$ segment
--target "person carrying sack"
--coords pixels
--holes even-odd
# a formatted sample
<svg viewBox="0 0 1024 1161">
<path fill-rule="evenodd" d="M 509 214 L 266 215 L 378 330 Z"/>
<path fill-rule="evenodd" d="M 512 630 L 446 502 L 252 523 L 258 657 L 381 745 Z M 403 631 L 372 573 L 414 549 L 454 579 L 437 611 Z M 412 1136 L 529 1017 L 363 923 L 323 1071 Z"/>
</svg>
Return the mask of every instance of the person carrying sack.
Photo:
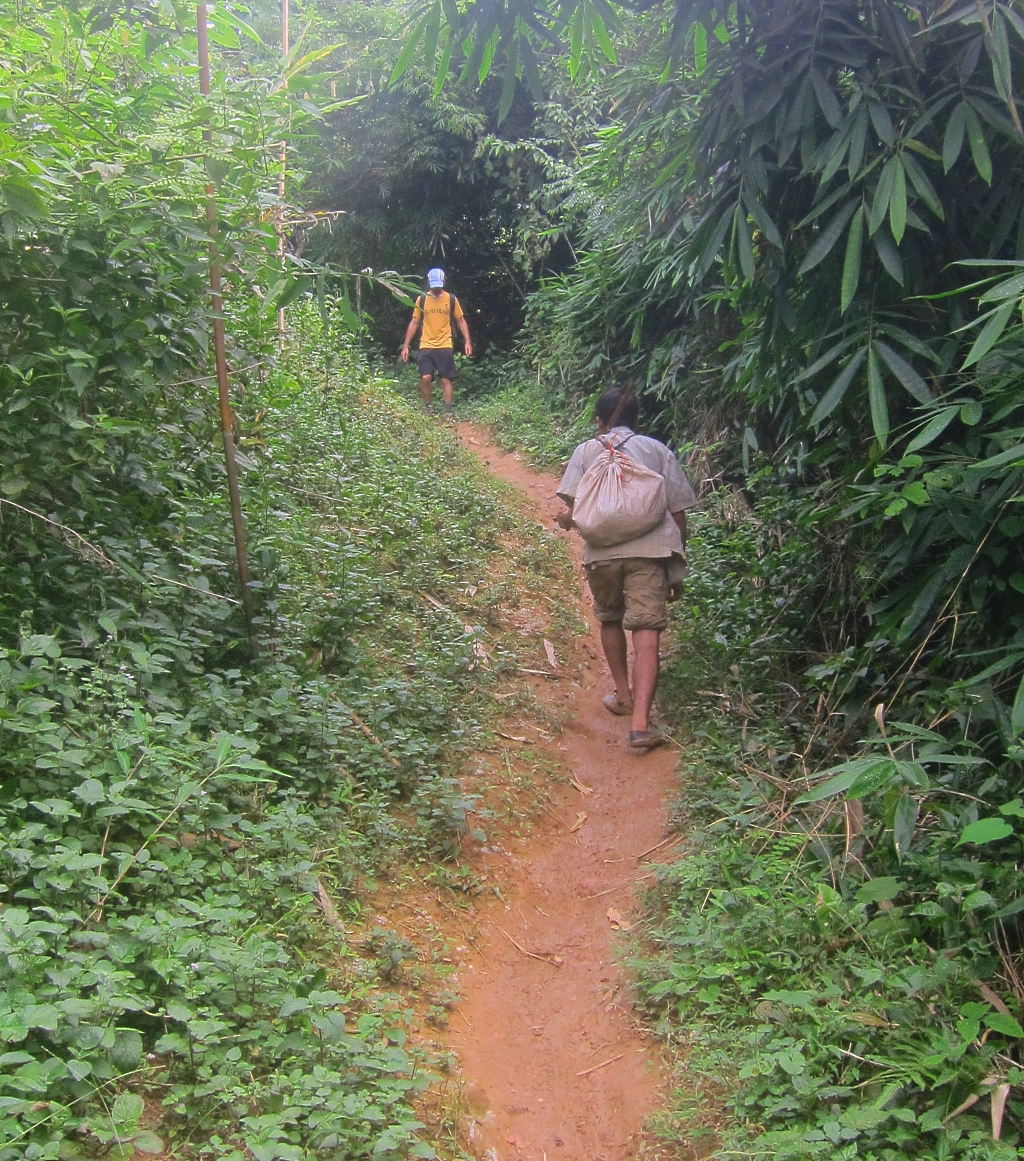
<svg viewBox="0 0 1024 1161">
<path fill-rule="evenodd" d="M 408 362 L 410 344 L 418 329 L 422 328 L 417 356 L 421 393 L 425 407 L 431 407 L 433 378 L 436 373 L 441 379 L 445 411 L 450 416 L 453 411 L 453 381 L 457 373 L 454 357 L 454 334 L 456 323 L 463 338 L 466 356 L 472 356 L 472 346 L 468 326 L 460 303 L 454 295 L 444 290 L 445 274 L 441 268 L 433 268 L 428 273 L 429 292 L 417 298 L 412 318 L 407 329 L 400 355 L 402 362 Z"/>
<path fill-rule="evenodd" d="M 557 490 L 566 507 L 555 519 L 565 529 L 576 527 L 585 540 L 584 565 L 601 631 L 602 645 L 616 688 L 602 700 L 612 714 L 631 716 L 629 748 L 640 755 L 668 740 L 662 730 L 651 727 L 650 717 L 658 681 L 660 635 L 667 625 L 667 602 L 679 596 L 687 568 L 685 556 L 686 511 L 697 504 L 696 497 L 671 450 L 655 439 L 634 433 L 640 407 L 632 391 L 611 387 L 601 395 L 594 410 L 600 435 L 576 447 Z M 627 631 L 631 632 L 634 651 L 632 685 L 628 669 Z"/>
</svg>

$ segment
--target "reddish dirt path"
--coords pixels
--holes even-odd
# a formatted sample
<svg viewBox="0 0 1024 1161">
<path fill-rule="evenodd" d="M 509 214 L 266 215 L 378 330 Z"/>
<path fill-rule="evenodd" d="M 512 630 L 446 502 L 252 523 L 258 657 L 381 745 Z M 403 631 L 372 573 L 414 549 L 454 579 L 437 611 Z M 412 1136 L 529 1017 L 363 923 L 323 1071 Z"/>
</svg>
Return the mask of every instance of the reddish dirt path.
<svg viewBox="0 0 1024 1161">
<path fill-rule="evenodd" d="M 533 677 L 534 691 L 564 723 L 564 733 L 548 746 L 563 768 L 593 794 L 558 786 L 551 791 L 556 819 L 544 819 L 524 842 L 478 856 L 504 897 L 485 906 L 474 949 L 460 966 L 462 997 L 445 1039 L 461 1061 L 471 1151 L 491 1161 L 612 1161 L 657 1152 L 642 1134 L 643 1122 L 660 1105 L 662 1079 L 657 1051 L 633 1015 L 627 981 L 615 958 L 614 908 L 627 925 L 644 864 L 636 858 L 666 838 L 667 800 L 675 782 L 676 752 L 670 747 L 639 758 L 627 751 L 628 719 L 613 717 L 601 706 L 601 696 L 613 687 L 599 648 L 581 566 L 581 543 L 575 533 L 565 535 L 577 566 L 579 611 L 591 627 L 591 637 L 580 638 L 573 673 L 557 683 Z M 461 424 L 459 438 L 492 472 L 524 493 L 529 512 L 549 528 L 560 505 L 554 495 L 557 481 L 490 445 L 486 432 Z M 574 834 L 569 828 L 583 810 L 588 817 Z"/>
</svg>

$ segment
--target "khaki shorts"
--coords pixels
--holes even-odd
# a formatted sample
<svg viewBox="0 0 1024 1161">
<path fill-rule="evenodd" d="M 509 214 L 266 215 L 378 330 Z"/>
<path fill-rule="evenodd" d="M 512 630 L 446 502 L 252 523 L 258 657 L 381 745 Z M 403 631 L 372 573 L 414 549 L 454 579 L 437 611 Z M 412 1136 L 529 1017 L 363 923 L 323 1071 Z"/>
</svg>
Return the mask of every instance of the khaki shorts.
<svg viewBox="0 0 1024 1161">
<path fill-rule="evenodd" d="M 634 557 L 591 563 L 586 566 L 586 574 L 593 598 L 595 615 L 601 623 L 621 623 L 626 630 L 664 630 L 667 626 L 666 606 L 669 594 L 667 567 L 670 558 L 652 558 Z"/>
</svg>

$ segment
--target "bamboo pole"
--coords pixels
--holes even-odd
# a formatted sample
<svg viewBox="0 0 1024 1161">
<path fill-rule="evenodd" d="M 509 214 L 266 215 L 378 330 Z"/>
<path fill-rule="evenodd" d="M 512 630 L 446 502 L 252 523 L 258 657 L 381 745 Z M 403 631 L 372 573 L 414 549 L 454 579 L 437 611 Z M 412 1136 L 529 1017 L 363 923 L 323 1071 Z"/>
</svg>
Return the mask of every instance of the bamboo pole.
<svg viewBox="0 0 1024 1161">
<path fill-rule="evenodd" d="M 285 268 L 284 230 L 283 225 L 285 188 L 287 156 L 287 141 L 282 139 L 280 146 L 280 160 L 281 170 L 279 178 L 278 192 L 280 204 L 277 217 L 278 254 L 283 272 Z M 281 0 L 282 56 L 282 68 L 289 51 L 289 0 Z M 278 307 L 278 329 L 280 337 L 284 335 L 286 329 L 284 307 Z"/>
<path fill-rule="evenodd" d="M 216 372 L 220 415 L 234 537 L 238 578 L 251 655 L 255 660 L 259 652 L 247 557 L 244 521 L 241 507 L 233 429 L 233 412 L 230 401 L 226 356 L 218 241 L 218 228 L 215 184 L 208 180 L 206 187 L 206 222 L 210 239 L 209 272 Z M 201 94 L 205 97 L 210 94 L 210 73 L 207 25 L 207 4 L 200 0 L 197 6 L 197 31 Z M 212 130 L 204 129 L 203 140 L 207 146 L 212 142 Z"/>
</svg>

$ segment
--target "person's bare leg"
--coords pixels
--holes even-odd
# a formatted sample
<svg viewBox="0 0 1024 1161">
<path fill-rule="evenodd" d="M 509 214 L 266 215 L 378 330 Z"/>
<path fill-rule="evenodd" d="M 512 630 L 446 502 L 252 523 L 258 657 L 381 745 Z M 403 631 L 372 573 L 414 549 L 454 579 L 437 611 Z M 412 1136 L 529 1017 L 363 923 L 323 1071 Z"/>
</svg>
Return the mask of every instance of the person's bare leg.
<svg viewBox="0 0 1024 1161">
<path fill-rule="evenodd" d="M 635 731 L 645 731 L 650 728 L 649 720 L 659 675 L 659 654 L 660 630 L 645 629 L 632 631 L 632 640 L 634 653 L 633 676 L 633 711 L 631 728 Z"/>
<path fill-rule="evenodd" d="M 432 401 L 432 384 L 433 380 L 431 375 L 424 375 L 420 377 L 420 385 L 421 395 L 425 406 L 429 408 Z"/>
<path fill-rule="evenodd" d="M 627 704 L 631 699 L 628 673 L 627 640 L 621 622 L 601 622 L 600 631 L 602 647 L 616 687 L 616 696 L 620 703 Z"/>
<path fill-rule="evenodd" d="M 451 380 L 442 378 L 441 381 L 443 393 L 443 399 L 446 407 L 451 407 L 453 404 L 453 384 Z"/>
</svg>

